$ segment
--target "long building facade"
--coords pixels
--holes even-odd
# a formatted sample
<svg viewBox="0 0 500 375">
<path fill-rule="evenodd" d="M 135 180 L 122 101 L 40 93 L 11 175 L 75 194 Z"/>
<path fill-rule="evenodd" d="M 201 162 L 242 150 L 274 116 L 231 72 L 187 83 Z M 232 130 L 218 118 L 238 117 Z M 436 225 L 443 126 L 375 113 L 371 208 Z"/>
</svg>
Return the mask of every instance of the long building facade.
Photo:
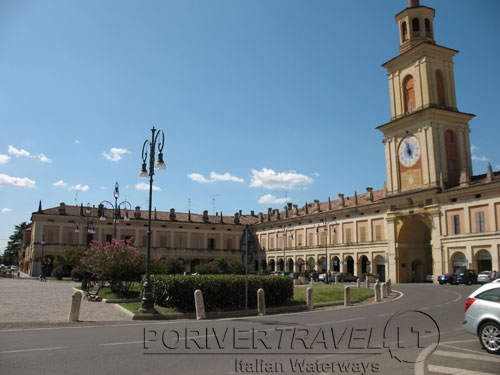
<svg viewBox="0 0 500 375">
<path fill-rule="evenodd" d="M 322 202 L 316 200 L 301 207 L 290 203 L 282 209 L 269 208 L 267 213 L 229 216 L 167 212 L 155 212 L 152 236 L 153 253 L 179 258 L 185 263 L 186 271 L 194 271 L 197 265 L 218 257 L 234 260 L 243 259 L 239 243 L 245 224 L 251 227 L 259 246 L 252 266 L 255 271 L 303 272 L 312 270 L 348 272 L 357 276 L 367 273 L 376 274 L 382 281 L 388 278 L 397 282 L 421 282 L 429 274 L 437 275 L 462 269 L 487 270 L 500 270 L 500 172 L 492 172 L 491 165 L 485 175 L 473 175 L 469 123 L 475 115 L 458 111 L 456 100 L 453 66 L 453 57 L 458 51 L 436 44 L 434 32 L 435 9 L 420 5 L 418 0 L 410 0 L 407 8 L 395 15 L 399 37 L 399 55 L 384 63 L 389 82 L 391 117 L 389 122 L 379 126 L 385 149 L 387 181 L 383 189 L 375 190 L 369 187 L 362 194 L 344 195 Z M 67 206 L 62 203 L 59 207 L 33 212 L 30 233 L 23 248 L 24 269 L 36 274 L 43 250 L 45 256 L 52 256 L 74 245 L 86 243 L 90 238 L 74 232 L 86 215 L 84 206 Z M 140 250 L 145 250 L 146 212 L 137 208 L 128 221 L 120 220 L 115 237 L 123 239 L 134 237 Z M 91 208 L 89 216 L 97 223 L 94 238 L 103 242 L 113 237 L 112 223 L 99 220 L 111 214 L 102 207 Z"/>
</svg>

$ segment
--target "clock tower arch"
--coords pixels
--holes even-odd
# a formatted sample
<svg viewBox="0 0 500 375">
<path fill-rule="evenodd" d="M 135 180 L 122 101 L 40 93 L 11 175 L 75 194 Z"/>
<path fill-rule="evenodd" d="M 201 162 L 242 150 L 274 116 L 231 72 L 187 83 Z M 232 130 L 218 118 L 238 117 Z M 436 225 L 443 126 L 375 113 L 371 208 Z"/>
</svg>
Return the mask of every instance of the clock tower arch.
<svg viewBox="0 0 500 375">
<path fill-rule="evenodd" d="M 386 69 L 389 83 L 391 118 L 389 122 L 378 127 L 384 134 L 383 142 L 385 147 L 387 174 L 387 193 L 391 195 L 413 190 L 443 186 L 452 186 L 458 184 L 461 170 L 466 168 L 472 175 L 472 165 L 470 149 L 469 122 L 475 115 L 459 112 L 456 102 L 453 66 L 453 56 L 459 51 L 436 44 L 434 37 L 434 25 L 435 9 L 420 5 L 419 0 L 408 0 L 408 7 L 395 16 L 399 34 L 399 55 L 383 64 Z"/>
</svg>

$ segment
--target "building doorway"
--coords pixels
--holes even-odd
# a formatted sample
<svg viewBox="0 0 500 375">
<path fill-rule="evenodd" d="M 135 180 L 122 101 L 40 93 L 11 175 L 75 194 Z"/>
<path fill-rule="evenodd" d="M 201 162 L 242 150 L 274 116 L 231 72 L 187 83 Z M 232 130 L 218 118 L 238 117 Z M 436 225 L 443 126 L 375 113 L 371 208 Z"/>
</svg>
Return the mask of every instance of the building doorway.
<svg viewBox="0 0 500 375">
<path fill-rule="evenodd" d="M 398 282 L 424 282 L 426 274 L 433 274 L 433 268 L 430 223 L 429 219 L 418 216 L 415 216 L 403 219 L 403 224 L 400 229 L 397 240 L 397 254 Z"/>
<path fill-rule="evenodd" d="M 335 272 L 340 272 L 340 261 L 338 257 L 336 256 L 332 258 L 332 270 Z"/>
<path fill-rule="evenodd" d="M 347 266 L 347 272 L 351 274 L 352 275 L 354 275 L 354 261 L 352 257 L 350 256 L 348 256 L 345 261 Z"/>
<path fill-rule="evenodd" d="M 486 250 L 480 250 L 480 251 L 476 253 L 475 258 L 477 266 L 477 272 L 479 273 L 483 271 L 492 271 L 492 260 L 490 252 Z"/>
<path fill-rule="evenodd" d="M 376 265 L 376 273 L 378 276 L 378 280 L 380 280 L 382 282 L 386 281 L 385 274 L 385 259 L 383 256 L 379 255 L 375 258 L 374 262 Z"/>
</svg>

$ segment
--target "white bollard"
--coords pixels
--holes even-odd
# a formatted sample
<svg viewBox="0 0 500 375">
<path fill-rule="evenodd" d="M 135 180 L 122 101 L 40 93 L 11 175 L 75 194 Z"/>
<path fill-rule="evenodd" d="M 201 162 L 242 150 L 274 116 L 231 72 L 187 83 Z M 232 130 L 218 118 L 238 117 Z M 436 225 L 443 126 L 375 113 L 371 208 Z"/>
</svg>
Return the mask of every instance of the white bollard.
<svg viewBox="0 0 500 375">
<path fill-rule="evenodd" d="M 357 288 L 360 288 L 360 278 L 357 278 L 356 282 L 357 280 Z"/>
<path fill-rule="evenodd" d="M 387 298 L 388 297 L 387 288 L 387 283 L 385 282 L 383 283 L 382 284 L 382 296 L 383 298 Z"/>
<path fill-rule="evenodd" d="M 308 287 L 306 291 L 306 295 L 307 309 L 309 311 L 313 311 L 314 307 L 313 296 L 313 289 L 312 287 Z"/>
<path fill-rule="evenodd" d="M 203 295 L 201 290 L 197 289 L 194 293 L 195 302 L 196 314 L 197 320 L 205 319 L 206 316 L 205 311 L 204 303 L 203 299 Z"/>
<path fill-rule="evenodd" d="M 338 275 L 335 275 L 335 285 L 338 285 Z"/>
<path fill-rule="evenodd" d="M 370 282 L 368 277 L 366 277 L 365 282 L 365 286 L 366 288 L 370 288 Z"/>
<path fill-rule="evenodd" d="M 381 296 L 380 283 L 377 281 L 374 285 L 375 302 L 381 302 Z"/>
<path fill-rule="evenodd" d="M 389 296 L 392 294 L 392 284 L 390 279 L 388 280 L 387 281 L 387 292 Z"/>
<path fill-rule="evenodd" d="M 265 293 L 265 292 L 261 287 L 257 292 L 257 297 L 258 311 L 258 315 L 266 315 Z"/>
<path fill-rule="evenodd" d="M 73 321 L 75 322 L 79 320 L 79 316 L 80 312 L 81 302 L 83 295 L 84 294 L 80 291 L 74 291 L 72 295 L 72 300 L 69 315 L 69 321 Z"/>
</svg>

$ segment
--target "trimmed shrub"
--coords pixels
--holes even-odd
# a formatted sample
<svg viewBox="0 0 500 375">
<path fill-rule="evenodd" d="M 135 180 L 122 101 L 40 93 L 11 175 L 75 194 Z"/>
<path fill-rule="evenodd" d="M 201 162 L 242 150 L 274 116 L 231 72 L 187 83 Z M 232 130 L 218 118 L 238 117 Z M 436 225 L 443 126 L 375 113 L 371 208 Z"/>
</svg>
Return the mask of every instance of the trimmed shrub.
<svg viewBox="0 0 500 375">
<path fill-rule="evenodd" d="M 62 279 L 65 275 L 65 271 L 61 265 L 55 267 L 51 274 L 51 276 L 59 280 L 63 280 Z"/>
<path fill-rule="evenodd" d="M 176 275 L 160 276 L 156 275 L 151 277 L 154 299 L 155 303 L 160 306 L 177 308 L 182 311 L 195 311 L 194 296 L 194 291 L 199 288 L 203 293 L 204 302 L 206 310 L 236 310 L 245 308 L 245 277 L 238 275 L 194 275 L 180 276 Z M 248 285 L 249 297 L 248 304 L 250 308 L 255 308 L 257 304 L 257 290 L 261 288 L 265 290 L 266 306 L 280 306 L 293 298 L 293 282 L 291 278 L 280 276 L 248 276 Z"/>
</svg>

